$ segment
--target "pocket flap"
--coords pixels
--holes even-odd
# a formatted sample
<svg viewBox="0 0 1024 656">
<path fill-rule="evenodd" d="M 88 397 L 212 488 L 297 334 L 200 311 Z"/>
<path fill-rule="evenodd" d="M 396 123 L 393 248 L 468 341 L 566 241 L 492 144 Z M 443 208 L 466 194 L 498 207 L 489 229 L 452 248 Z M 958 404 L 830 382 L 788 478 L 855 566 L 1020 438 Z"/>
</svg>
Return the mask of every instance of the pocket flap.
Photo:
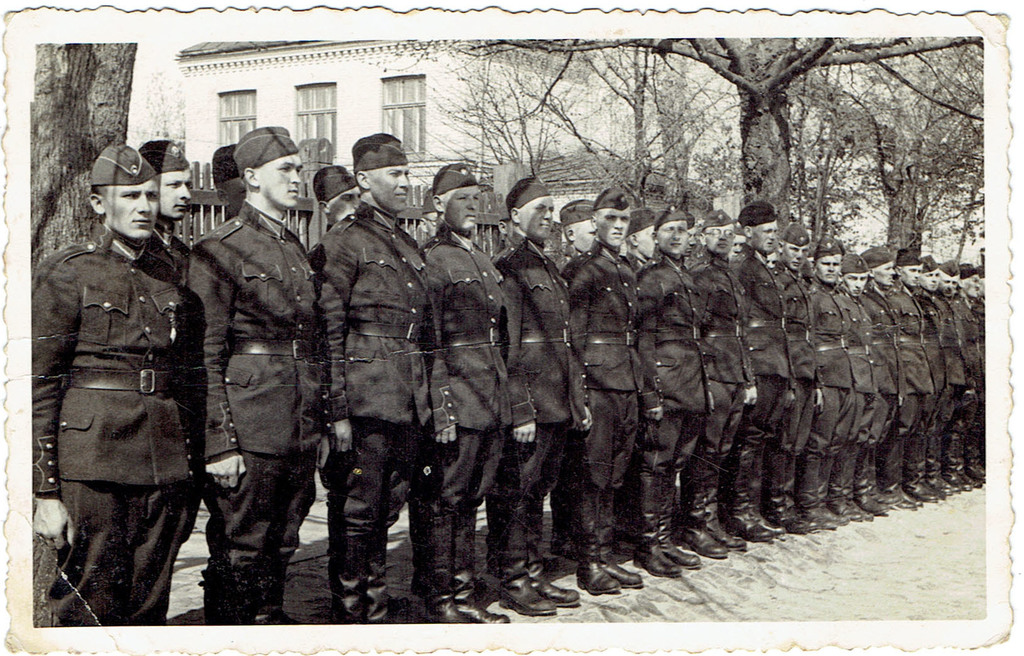
<svg viewBox="0 0 1024 656">
<path fill-rule="evenodd" d="M 670 367 L 675 366 L 678 364 L 676 359 L 671 357 L 661 357 L 656 360 L 655 365 L 658 367 Z"/>
<path fill-rule="evenodd" d="M 157 292 L 152 295 L 152 299 L 156 307 L 162 314 L 166 314 L 170 311 L 176 309 L 180 301 L 180 296 L 178 290 L 174 288 L 168 288 L 168 289 Z"/>
<path fill-rule="evenodd" d="M 86 285 L 83 290 L 83 307 L 87 307 L 94 306 L 99 307 L 108 312 L 114 311 L 118 311 L 127 316 L 128 314 L 128 296 L 127 292 L 118 292 L 101 289 Z"/>
<path fill-rule="evenodd" d="M 235 366 L 226 367 L 224 379 L 225 384 L 236 385 L 244 387 L 249 385 L 250 382 L 253 375 L 251 371 Z"/>
<path fill-rule="evenodd" d="M 475 271 L 467 270 L 449 270 L 449 274 L 450 278 L 453 283 L 463 283 L 480 282 L 479 274 Z"/>
<path fill-rule="evenodd" d="M 551 285 L 550 278 L 547 274 L 536 271 L 524 271 L 524 280 L 530 289 L 536 289 L 538 288 L 548 290 L 552 289 Z"/>
<path fill-rule="evenodd" d="M 275 264 L 268 266 L 261 266 L 246 262 L 242 262 L 241 269 L 242 276 L 248 279 L 259 279 L 263 281 L 270 279 L 275 279 L 283 283 L 283 276 L 279 265 Z"/>
<path fill-rule="evenodd" d="M 90 413 L 77 414 L 73 412 L 62 414 L 60 425 L 61 430 L 72 430 L 87 431 L 91 426 L 94 419 L 94 415 Z"/>
<path fill-rule="evenodd" d="M 363 248 L 363 261 L 367 264 L 373 264 L 379 266 L 391 268 L 393 270 L 398 270 L 392 254 L 379 251 L 370 250 Z"/>
</svg>

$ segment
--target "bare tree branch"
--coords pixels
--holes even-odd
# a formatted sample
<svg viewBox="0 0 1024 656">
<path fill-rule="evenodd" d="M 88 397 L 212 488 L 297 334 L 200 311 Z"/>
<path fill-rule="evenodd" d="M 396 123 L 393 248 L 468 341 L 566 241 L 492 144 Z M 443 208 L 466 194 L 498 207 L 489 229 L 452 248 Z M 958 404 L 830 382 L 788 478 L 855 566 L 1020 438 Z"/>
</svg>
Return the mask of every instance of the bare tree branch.
<svg viewBox="0 0 1024 656">
<path fill-rule="evenodd" d="M 984 121 L 983 117 L 971 113 L 961 109 L 934 96 L 921 89 L 897 71 L 887 64 L 881 61 L 872 62 L 881 68 L 891 75 L 907 87 L 924 98 L 946 109 L 950 110 L 973 120 L 980 121 Z"/>
<path fill-rule="evenodd" d="M 785 88 L 795 77 L 804 73 L 816 65 L 828 52 L 835 45 L 835 38 L 826 38 L 820 40 L 814 47 L 807 50 L 785 69 L 770 79 L 767 84 L 768 88 L 772 90 Z"/>
<path fill-rule="evenodd" d="M 980 44 L 980 39 L 976 37 L 932 38 L 924 41 L 906 41 L 891 45 L 881 45 L 850 43 L 837 45 L 832 52 L 819 60 L 818 65 L 823 66 L 845 65 L 859 63 L 871 63 L 890 58 L 903 56 L 955 47 Z"/>
</svg>

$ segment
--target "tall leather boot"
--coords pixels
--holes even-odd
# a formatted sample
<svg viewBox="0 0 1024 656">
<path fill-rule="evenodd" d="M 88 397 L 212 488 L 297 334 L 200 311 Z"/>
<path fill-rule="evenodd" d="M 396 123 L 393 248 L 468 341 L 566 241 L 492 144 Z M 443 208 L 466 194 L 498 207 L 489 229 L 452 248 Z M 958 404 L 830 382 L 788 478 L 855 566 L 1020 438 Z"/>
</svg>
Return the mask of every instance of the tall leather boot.
<svg viewBox="0 0 1024 656">
<path fill-rule="evenodd" d="M 769 446 L 765 456 L 765 482 L 765 511 L 763 516 L 768 526 L 784 527 L 787 516 L 791 513 L 790 498 L 793 488 L 793 483 L 790 479 L 793 471 L 792 463 L 794 459 L 792 455 L 777 447 Z"/>
<path fill-rule="evenodd" d="M 781 533 L 781 531 L 769 529 L 763 522 L 753 496 L 758 473 L 757 469 L 759 445 L 744 442 L 738 446 L 735 464 L 735 475 L 732 480 L 732 491 L 728 514 L 725 521 L 726 532 L 748 541 L 757 542 L 768 542 Z"/>
<path fill-rule="evenodd" d="M 828 508 L 829 491 L 834 484 L 833 479 L 839 477 L 838 466 L 840 449 L 833 445 L 822 458 L 817 491 L 817 502 L 815 506 L 815 514 L 824 521 L 830 520 L 837 526 L 844 526 L 850 523 L 849 517 L 842 515 L 837 515 Z"/>
<path fill-rule="evenodd" d="M 440 510 L 432 503 L 428 512 L 422 505 L 417 508 L 417 515 L 421 521 L 429 519 L 429 524 L 421 527 L 421 534 L 429 543 L 429 548 L 421 551 L 421 564 L 423 568 L 419 583 L 424 593 L 427 621 L 434 623 L 478 624 L 476 618 L 462 612 L 455 602 L 454 595 L 454 577 L 452 569 L 454 540 L 454 522 L 452 513 Z"/>
<path fill-rule="evenodd" d="M 695 553 L 708 558 L 723 559 L 728 556 L 728 550 L 709 533 L 707 521 L 708 515 L 709 491 L 713 483 L 718 481 L 712 477 L 712 466 L 703 458 L 697 458 L 693 464 L 684 499 L 684 520 L 686 528 L 682 531 L 682 538 Z"/>
<path fill-rule="evenodd" d="M 675 511 L 675 501 L 676 491 L 675 484 L 676 472 L 656 477 L 656 489 L 659 502 L 657 526 L 657 540 L 661 553 L 677 565 L 684 569 L 698 569 L 702 566 L 700 559 L 697 555 L 680 550 L 672 541 L 672 522 Z"/>
<path fill-rule="evenodd" d="M 260 568 L 256 566 L 233 566 L 225 564 L 214 571 L 209 568 L 204 574 L 204 593 L 210 593 L 209 597 L 204 596 L 204 608 L 207 624 L 215 623 L 222 625 L 251 625 L 255 623 L 256 615 L 262 602 L 261 579 Z"/>
<path fill-rule="evenodd" d="M 876 473 L 876 465 L 875 460 L 876 444 L 866 443 L 859 447 L 858 451 L 854 477 L 854 501 L 861 510 L 874 516 L 886 516 L 887 513 L 884 506 L 875 499 L 876 487 L 875 479 Z"/>
<path fill-rule="evenodd" d="M 973 484 L 969 482 L 963 474 L 964 460 L 964 455 L 963 450 L 964 446 L 963 435 L 959 430 L 955 430 L 950 433 L 950 438 L 948 456 L 944 464 L 943 477 L 950 485 L 959 488 L 960 491 L 968 491 L 973 489 Z"/>
<path fill-rule="evenodd" d="M 667 578 L 678 578 L 682 572 L 681 567 L 663 553 L 659 535 L 659 524 L 663 510 L 662 490 L 659 479 L 666 477 L 664 475 L 658 476 L 651 472 L 641 471 L 639 477 L 642 515 L 641 536 L 634 553 L 634 562 L 636 566 L 644 569 L 653 576 Z"/>
<path fill-rule="evenodd" d="M 487 522 L 487 534 L 486 538 L 487 552 L 487 570 L 500 578 L 510 559 L 511 526 L 514 521 L 515 504 L 509 497 L 503 494 L 492 493 L 487 496 L 485 507 Z"/>
<path fill-rule="evenodd" d="M 618 565 L 613 558 L 613 553 L 615 542 L 615 528 L 616 518 L 614 512 L 614 502 L 616 489 L 609 487 L 600 491 L 599 498 L 597 520 L 597 534 L 601 569 L 618 582 L 621 588 L 639 589 L 643 587 L 643 580 L 639 574 L 628 570 Z"/>
<path fill-rule="evenodd" d="M 821 466 L 821 458 L 814 454 L 805 453 L 798 458 L 796 466 L 794 499 L 795 503 L 795 512 L 791 514 L 784 525 L 787 532 L 802 535 L 836 527 L 835 524 L 826 524 L 816 516 L 816 510 L 818 503 L 818 494 Z"/>
<path fill-rule="evenodd" d="M 941 478 L 942 436 L 940 428 L 935 426 L 929 433 L 926 440 L 926 449 L 924 473 L 923 481 L 936 495 L 940 500 L 945 499 L 950 491 L 945 483 Z"/>
<path fill-rule="evenodd" d="M 210 563 L 206 569 L 202 570 L 202 584 L 204 595 L 204 624 L 209 625 L 231 625 L 239 623 L 235 617 L 237 613 L 232 607 L 228 597 L 231 592 L 228 588 L 229 582 L 225 577 L 226 573 L 221 566 Z"/>
<path fill-rule="evenodd" d="M 913 435 L 908 436 L 905 447 L 903 475 L 903 490 L 909 498 L 922 502 L 933 502 L 938 501 L 938 496 L 923 482 L 926 456 L 926 436 L 919 432 Z"/>
<path fill-rule="evenodd" d="M 718 496 L 719 490 L 717 484 L 709 489 L 706 509 L 707 513 L 706 523 L 707 529 L 712 537 L 728 549 L 738 551 L 746 551 L 746 541 L 737 536 L 730 535 L 721 525 L 721 510 L 718 501 Z"/>
</svg>

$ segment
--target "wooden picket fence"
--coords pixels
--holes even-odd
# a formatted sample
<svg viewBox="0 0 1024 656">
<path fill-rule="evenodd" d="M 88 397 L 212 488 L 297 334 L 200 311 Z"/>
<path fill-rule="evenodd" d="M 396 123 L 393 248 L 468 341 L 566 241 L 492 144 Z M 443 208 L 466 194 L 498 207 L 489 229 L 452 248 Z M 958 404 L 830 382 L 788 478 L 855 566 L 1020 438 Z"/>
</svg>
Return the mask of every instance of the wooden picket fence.
<svg viewBox="0 0 1024 656">
<path fill-rule="evenodd" d="M 191 215 L 177 224 L 178 235 L 188 246 L 232 217 L 226 216 L 226 206 L 219 198 L 213 181 L 210 163 L 192 162 L 192 188 Z M 312 191 L 312 180 L 317 170 L 325 165 L 304 163 L 300 188 L 300 198 L 296 208 L 288 212 L 285 218 L 286 225 L 299 239 L 307 249 L 312 248 L 321 238 L 328 228 L 326 218 L 320 210 Z M 501 199 L 495 192 L 487 192 L 482 195 L 482 210 L 478 217 L 478 227 L 475 241 L 480 248 L 492 256 L 501 249 L 501 240 L 498 224 L 504 214 Z M 423 208 L 425 197 L 430 192 L 428 187 L 417 185 L 410 188 L 409 206 L 399 214 L 399 224 L 422 246 L 434 232 L 423 218 Z"/>
</svg>

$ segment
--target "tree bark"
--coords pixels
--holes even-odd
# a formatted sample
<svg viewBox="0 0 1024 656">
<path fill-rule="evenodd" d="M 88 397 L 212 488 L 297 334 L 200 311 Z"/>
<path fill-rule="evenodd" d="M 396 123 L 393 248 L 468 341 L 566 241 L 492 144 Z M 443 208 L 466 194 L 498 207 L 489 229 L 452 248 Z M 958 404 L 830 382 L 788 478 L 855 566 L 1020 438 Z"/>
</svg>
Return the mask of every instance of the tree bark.
<svg viewBox="0 0 1024 656">
<path fill-rule="evenodd" d="M 788 101 L 784 93 L 758 94 L 740 90 L 741 106 L 740 132 L 744 190 L 744 201 L 765 200 L 774 205 L 782 222 L 789 222 L 789 198 L 791 171 L 789 159 L 790 147 L 790 137 L 788 119 Z"/>
<path fill-rule="evenodd" d="M 88 235 L 94 215 L 88 203 L 90 170 L 97 156 L 108 145 L 125 142 L 134 63 L 137 44 L 40 44 L 36 53 L 35 95 L 31 108 L 31 248 L 33 262 L 60 248 L 82 240 Z"/>
</svg>

